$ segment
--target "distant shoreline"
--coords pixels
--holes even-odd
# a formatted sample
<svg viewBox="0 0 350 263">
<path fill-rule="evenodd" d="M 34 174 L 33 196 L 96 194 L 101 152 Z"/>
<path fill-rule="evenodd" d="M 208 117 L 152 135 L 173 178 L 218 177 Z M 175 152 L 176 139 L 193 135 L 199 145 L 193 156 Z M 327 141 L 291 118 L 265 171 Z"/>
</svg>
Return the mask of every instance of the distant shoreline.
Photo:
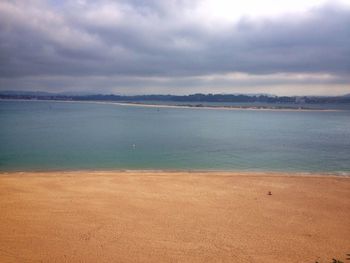
<svg viewBox="0 0 350 263">
<path fill-rule="evenodd" d="M 298 107 L 300 108 L 284 107 L 277 107 L 251 106 L 214 106 L 204 105 L 198 104 L 193 106 L 188 104 L 184 105 L 155 104 L 151 104 L 135 102 L 124 102 L 102 101 L 91 101 L 69 100 L 59 100 L 21 99 L 0 99 L 0 101 L 21 101 L 44 102 L 49 102 L 72 103 L 82 103 L 105 104 L 109 105 L 130 106 L 135 107 L 158 108 L 163 108 L 186 109 L 194 109 L 217 110 L 233 110 L 256 111 L 283 111 L 292 112 L 290 111 L 297 112 L 331 112 L 346 111 L 341 109 L 317 109 Z"/>
<path fill-rule="evenodd" d="M 141 107 L 160 108 L 176 108 L 197 109 L 222 110 L 240 110 L 261 111 L 341 111 L 343 110 L 333 109 L 320 109 L 298 108 L 286 108 L 280 107 L 282 108 L 265 107 L 259 106 L 255 107 L 251 106 L 243 107 L 245 106 L 207 106 L 209 105 L 202 106 L 192 105 L 194 106 L 186 105 L 179 105 L 157 104 L 150 104 L 129 102 L 127 103 L 115 103 L 122 106 L 137 106 Z"/>
</svg>

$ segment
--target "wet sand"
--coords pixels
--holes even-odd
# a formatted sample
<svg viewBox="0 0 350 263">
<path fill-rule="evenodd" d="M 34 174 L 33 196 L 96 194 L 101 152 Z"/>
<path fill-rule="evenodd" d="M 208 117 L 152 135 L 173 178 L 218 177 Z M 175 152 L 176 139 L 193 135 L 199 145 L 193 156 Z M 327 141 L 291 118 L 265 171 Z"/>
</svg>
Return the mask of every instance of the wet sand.
<svg viewBox="0 0 350 263">
<path fill-rule="evenodd" d="M 299 262 L 330 262 L 333 257 L 346 262 L 346 254 L 350 252 L 350 177 L 306 176 L 286 174 L 249 174 L 214 172 L 84 172 L 19 173 L 0 173 L 0 262 Z"/>
</svg>

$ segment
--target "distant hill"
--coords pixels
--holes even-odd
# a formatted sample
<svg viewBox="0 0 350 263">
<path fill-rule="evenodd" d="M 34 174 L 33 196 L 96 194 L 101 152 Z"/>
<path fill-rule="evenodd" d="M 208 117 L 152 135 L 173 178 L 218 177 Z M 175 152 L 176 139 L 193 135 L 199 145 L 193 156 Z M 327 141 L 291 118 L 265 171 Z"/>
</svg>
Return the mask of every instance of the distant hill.
<svg viewBox="0 0 350 263">
<path fill-rule="evenodd" d="M 0 95 L 5 95 L 22 96 L 52 96 L 56 94 L 54 93 L 45 92 L 37 91 L 14 91 L 8 90 L 6 91 L 0 91 Z"/>
<path fill-rule="evenodd" d="M 202 94 L 200 93 L 188 95 L 156 95 L 158 94 L 150 95 L 134 95 L 130 96 L 126 95 L 120 95 L 108 94 L 110 95 L 100 94 L 91 95 L 87 94 L 63 93 L 33 92 L 29 91 L 2 91 L 0 94 L 0 99 L 24 99 L 47 100 L 62 100 L 85 101 L 126 101 L 130 102 L 151 101 L 156 101 L 187 102 L 195 102 L 199 103 L 203 102 L 248 103 L 282 103 L 305 104 L 339 103 L 350 103 L 350 94 L 342 96 L 275 96 L 263 94 L 250 95 L 240 94 Z"/>
</svg>

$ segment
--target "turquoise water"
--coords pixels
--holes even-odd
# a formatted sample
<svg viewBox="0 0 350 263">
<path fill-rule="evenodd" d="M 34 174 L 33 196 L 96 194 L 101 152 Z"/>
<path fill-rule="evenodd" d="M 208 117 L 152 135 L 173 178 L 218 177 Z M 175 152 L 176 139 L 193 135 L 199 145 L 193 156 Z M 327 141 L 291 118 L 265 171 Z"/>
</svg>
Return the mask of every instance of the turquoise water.
<svg viewBox="0 0 350 263">
<path fill-rule="evenodd" d="M 282 171 L 350 173 L 350 111 L 324 112 L 222 110 L 194 109 L 154 108 L 112 105 L 108 104 L 20 101 L 0 101 L 0 170 L 7 171 L 11 170 L 122 169 L 229 170 L 262 171 Z"/>
</svg>

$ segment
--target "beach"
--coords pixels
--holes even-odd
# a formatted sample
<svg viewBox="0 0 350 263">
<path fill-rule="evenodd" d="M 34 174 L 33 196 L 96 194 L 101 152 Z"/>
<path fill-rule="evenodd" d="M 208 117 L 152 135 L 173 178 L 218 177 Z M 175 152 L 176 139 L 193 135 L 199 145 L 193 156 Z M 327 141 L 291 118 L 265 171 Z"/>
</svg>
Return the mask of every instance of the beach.
<svg viewBox="0 0 350 263">
<path fill-rule="evenodd" d="M 4 172 L 0 174 L 0 262 L 313 262 L 331 262 L 332 258 L 345 261 L 350 249 L 350 178 L 341 176 L 270 173 L 130 171 L 67 171 L 63 172 Z"/>
</svg>

